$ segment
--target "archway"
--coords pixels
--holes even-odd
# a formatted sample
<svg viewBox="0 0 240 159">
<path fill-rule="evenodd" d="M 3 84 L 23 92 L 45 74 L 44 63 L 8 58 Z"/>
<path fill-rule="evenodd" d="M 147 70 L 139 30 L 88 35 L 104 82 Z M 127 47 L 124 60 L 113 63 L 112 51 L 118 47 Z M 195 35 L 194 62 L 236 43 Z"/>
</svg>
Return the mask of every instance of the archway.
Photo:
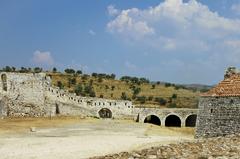
<svg viewBox="0 0 240 159">
<path fill-rule="evenodd" d="M 196 114 L 191 114 L 193 115 L 189 115 L 186 119 L 185 124 L 186 127 L 195 127 L 196 126 L 196 122 L 197 116 Z"/>
<path fill-rule="evenodd" d="M 167 116 L 167 117 L 165 121 L 165 126 L 170 127 L 181 127 L 181 122 L 180 118 L 176 115 L 171 115 Z"/>
<path fill-rule="evenodd" d="M 144 123 L 150 123 L 155 125 L 159 125 L 160 126 L 161 125 L 161 121 L 160 121 L 159 117 L 158 117 L 154 115 L 150 115 L 148 116 L 144 119 Z"/>
<path fill-rule="evenodd" d="M 106 108 L 102 108 L 98 113 L 101 119 L 102 118 L 112 118 L 112 113 L 110 109 Z"/>
<path fill-rule="evenodd" d="M 1 76 L 2 88 L 4 91 L 7 91 L 7 78 L 6 74 L 2 74 Z"/>
</svg>

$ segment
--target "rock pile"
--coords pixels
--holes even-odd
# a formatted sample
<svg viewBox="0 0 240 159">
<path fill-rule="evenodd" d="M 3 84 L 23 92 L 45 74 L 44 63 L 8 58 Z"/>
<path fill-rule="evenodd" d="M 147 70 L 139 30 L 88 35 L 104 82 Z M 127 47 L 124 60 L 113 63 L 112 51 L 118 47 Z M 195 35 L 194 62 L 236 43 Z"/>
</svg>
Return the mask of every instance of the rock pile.
<svg viewBox="0 0 240 159">
<path fill-rule="evenodd" d="M 228 158 L 235 159 L 240 158 L 240 135 L 232 135 L 230 136 L 213 138 L 196 140 L 192 142 L 183 142 L 175 144 L 170 144 L 157 147 L 153 147 L 148 149 L 144 149 L 140 151 L 128 152 L 123 152 L 118 154 L 108 155 L 100 157 L 94 157 L 90 159 L 161 159 L 165 158 L 176 159 L 213 159 L 217 158 L 218 159 L 230 159 Z"/>
</svg>

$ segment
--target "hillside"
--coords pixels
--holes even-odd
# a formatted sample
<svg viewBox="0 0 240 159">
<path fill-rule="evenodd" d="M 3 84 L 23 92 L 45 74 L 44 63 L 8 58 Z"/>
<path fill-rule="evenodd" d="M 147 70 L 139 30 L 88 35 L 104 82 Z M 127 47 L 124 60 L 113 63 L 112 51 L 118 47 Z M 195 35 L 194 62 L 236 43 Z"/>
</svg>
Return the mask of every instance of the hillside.
<svg viewBox="0 0 240 159">
<path fill-rule="evenodd" d="M 168 83 L 159 83 L 161 82 L 151 83 L 140 79 L 136 81 L 127 79 L 129 78 L 118 80 L 114 78 L 116 77 L 95 76 L 75 74 L 57 73 L 47 73 L 52 79 L 52 84 L 73 93 L 83 96 L 88 96 L 113 99 L 118 99 L 131 100 L 135 104 L 139 106 L 152 107 L 159 107 L 164 108 L 168 107 L 173 108 L 197 108 L 198 99 L 200 92 L 199 90 L 185 87 Z"/>
</svg>

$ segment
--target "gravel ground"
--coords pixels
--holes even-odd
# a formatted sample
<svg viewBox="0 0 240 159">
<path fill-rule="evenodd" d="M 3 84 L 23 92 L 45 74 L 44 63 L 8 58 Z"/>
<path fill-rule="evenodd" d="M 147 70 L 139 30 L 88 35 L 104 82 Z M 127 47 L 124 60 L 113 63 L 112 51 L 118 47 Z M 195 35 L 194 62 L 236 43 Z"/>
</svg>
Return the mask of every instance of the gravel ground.
<svg viewBox="0 0 240 159">
<path fill-rule="evenodd" d="M 83 159 L 95 156 L 101 156 L 109 154 L 118 153 L 125 151 L 132 152 L 130 151 L 139 150 L 160 144 L 175 143 L 181 141 L 186 141 L 193 140 L 192 129 L 184 129 L 164 128 L 147 124 L 142 124 L 129 121 L 97 120 L 93 122 L 82 122 L 49 128 L 40 128 L 36 127 L 36 132 L 13 133 L 9 134 L 5 133 L 0 133 L 0 159 L 41 159 L 45 158 L 50 159 Z"/>
</svg>

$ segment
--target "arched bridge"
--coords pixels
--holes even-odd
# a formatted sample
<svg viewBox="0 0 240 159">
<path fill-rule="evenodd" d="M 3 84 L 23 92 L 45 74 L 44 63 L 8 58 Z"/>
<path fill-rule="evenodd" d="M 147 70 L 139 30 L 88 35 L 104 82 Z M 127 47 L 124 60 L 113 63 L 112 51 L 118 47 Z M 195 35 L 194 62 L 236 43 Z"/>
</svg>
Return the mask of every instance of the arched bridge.
<svg viewBox="0 0 240 159">
<path fill-rule="evenodd" d="M 137 117 L 137 121 L 145 123 L 150 123 L 162 126 L 184 127 L 195 127 L 197 115 L 197 109 L 188 109 L 184 108 L 174 109 L 165 109 L 147 108 L 136 108 Z"/>
</svg>

